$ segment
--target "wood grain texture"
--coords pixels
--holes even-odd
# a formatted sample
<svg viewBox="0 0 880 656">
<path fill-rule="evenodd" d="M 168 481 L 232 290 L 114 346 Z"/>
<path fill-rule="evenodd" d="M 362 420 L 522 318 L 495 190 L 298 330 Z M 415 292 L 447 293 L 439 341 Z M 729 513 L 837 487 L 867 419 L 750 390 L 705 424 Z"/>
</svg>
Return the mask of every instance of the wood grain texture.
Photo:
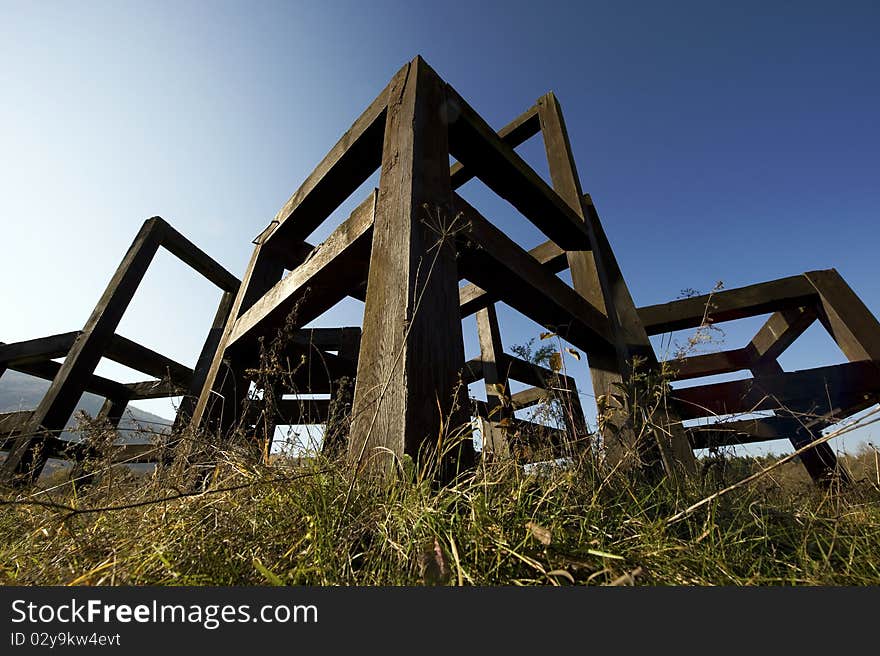
<svg viewBox="0 0 880 656">
<path fill-rule="evenodd" d="M 464 354 L 458 298 L 458 278 L 453 240 L 445 233 L 452 221 L 445 85 L 419 56 L 390 81 L 380 183 L 372 245 L 364 320 L 354 397 L 349 455 L 359 468 L 389 474 L 394 468 L 394 456 L 416 456 L 449 437 L 442 427 L 459 430 L 469 424 L 463 386 L 458 385 Z M 474 456 L 467 437 L 461 455 L 466 460 Z"/>
</svg>

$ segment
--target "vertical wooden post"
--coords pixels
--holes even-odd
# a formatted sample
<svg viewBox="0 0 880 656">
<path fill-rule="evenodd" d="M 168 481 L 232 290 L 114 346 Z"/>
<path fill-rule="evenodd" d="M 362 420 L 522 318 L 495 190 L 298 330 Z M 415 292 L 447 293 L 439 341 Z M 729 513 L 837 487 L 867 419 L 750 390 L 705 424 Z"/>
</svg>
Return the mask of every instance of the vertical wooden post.
<svg viewBox="0 0 880 656">
<path fill-rule="evenodd" d="M 453 238 L 448 232 L 453 223 L 444 83 L 419 56 L 393 77 L 389 90 L 380 182 L 372 246 L 363 329 L 356 380 L 349 453 L 357 467 L 389 475 L 394 469 L 394 456 L 414 456 L 469 425 L 464 386 L 459 383 L 464 354 L 458 296 L 458 281 Z M 462 456 L 472 458 L 473 449 L 469 436 L 463 442 Z"/>
<path fill-rule="evenodd" d="M 659 365 L 624 279 L 591 200 L 583 195 L 561 109 L 554 94 L 549 93 L 538 100 L 539 117 L 553 186 L 562 199 L 585 221 L 590 235 L 591 251 L 568 251 L 567 256 L 575 290 L 608 316 L 615 340 L 614 348 L 599 346 L 587 354 L 600 413 L 605 409 L 599 399 L 608 399 L 620 393 L 618 386 L 630 377 L 633 358 L 639 358 L 649 369 Z M 697 470 L 693 452 L 676 416 L 669 417 L 668 435 L 656 435 L 664 468 L 671 477 L 681 470 L 690 475 Z M 638 444 L 609 444 L 612 459 L 624 459 Z M 603 436 L 629 442 L 625 433 Z"/>
<path fill-rule="evenodd" d="M 510 455 L 507 432 L 514 415 L 512 410 L 507 372 L 502 368 L 503 348 L 497 316 L 494 303 L 478 311 L 476 315 L 483 370 L 483 375 L 487 398 L 488 418 L 480 419 L 483 445 L 483 460 L 490 456 L 506 457 Z"/>
<path fill-rule="evenodd" d="M 24 435 L 17 439 L 0 472 L 0 480 L 11 482 L 16 479 L 37 480 L 46 461 L 45 450 L 38 448 L 49 434 L 60 433 L 74 410 L 84 390 L 87 382 L 113 337 L 116 329 L 161 242 L 165 223 L 160 217 L 153 217 L 145 222 L 116 271 L 80 335 L 74 343 L 44 397 L 34 412 Z"/>
</svg>

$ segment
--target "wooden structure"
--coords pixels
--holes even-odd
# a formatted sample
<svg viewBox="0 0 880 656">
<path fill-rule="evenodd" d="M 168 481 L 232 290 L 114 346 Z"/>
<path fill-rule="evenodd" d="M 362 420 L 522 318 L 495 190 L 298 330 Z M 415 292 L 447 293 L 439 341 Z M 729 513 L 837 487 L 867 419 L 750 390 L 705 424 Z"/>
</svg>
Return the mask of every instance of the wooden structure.
<svg viewBox="0 0 880 656">
<path fill-rule="evenodd" d="M 201 391 L 210 362 L 216 349 L 240 281 L 159 217 L 153 217 L 144 223 L 82 330 L 0 346 L 0 374 L 9 369 L 52 381 L 37 409 L 0 415 L 0 447 L 8 451 L 0 475 L 6 483 L 19 479 L 36 480 L 49 457 L 78 458 L 88 445 L 61 440 L 59 436 L 71 417 L 82 394 L 88 392 L 106 397 L 98 417 L 117 425 L 130 401 L 135 400 L 183 396 L 178 413 L 181 423 L 192 413 L 196 395 Z M 116 329 L 156 253 L 161 246 L 223 290 L 221 302 L 195 368 L 191 369 L 117 334 Z M 96 375 L 94 371 L 103 356 L 154 377 L 142 382 L 124 384 Z M 120 449 L 119 458 L 128 461 L 144 456 L 151 448 L 139 444 Z M 52 361 L 64 357 L 63 365 Z"/>
<path fill-rule="evenodd" d="M 801 446 L 825 426 L 877 401 L 880 390 L 880 325 L 835 271 L 824 271 L 652 307 L 636 308 L 590 196 L 582 191 L 560 106 L 551 92 L 497 133 L 418 56 L 399 71 L 260 234 L 241 284 L 187 246 L 188 262 L 227 291 L 195 372 L 130 347 L 112 332 L 159 240 L 146 225 L 82 334 L 42 339 L 32 350 L 43 360 L 70 351 L 46 398 L 32 415 L 4 420 L 25 427 L 4 467 L 6 474 L 36 469 L 30 451 L 46 439 L 41 431 L 58 431 L 84 388 L 109 397 L 106 415 L 116 417 L 123 402 L 142 397 L 144 385 L 101 387 L 92 372 L 101 354 L 144 366 L 147 373 L 174 371 L 173 381 L 198 397 L 178 418 L 221 437 L 234 426 L 255 427 L 244 402 L 255 390 L 274 399 L 268 425 L 327 422 L 334 404 L 313 395 L 334 393 L 344 379 L 354 380 L 353 400 L 345 407 L 349 455 L 359 468 L 386 473 L 403 454 L 415 456 L 444 442 L 475 417 L 481 422 L 485 455 L 508 456 L 519 435 L 531 432 L 566 449 L 589 440 L 575 380 L 505 353 L 494 304 L 503 301 L 586 354 L 596 399 L 611 399 L 631 377 L 634 360 L 651 369 L 659 366 L 648 336 L 702 324 L 707 314 L 716 322 L 767 313 L 774 314 L 746 349 L 685 359 L 676 370 L 678 379 L 749 369 L 754 379 L 676 390 L 663 428 L 640 442 L 624 428 L 602 435 L 609 459 L 662 468 L 672 477 L 695 472 L 693 448 L 786 437 Z M 475 176 L 545 234 L 547 241 L 529 251 L 519 246 L 454 191 Z M 775 358 L 818 317 L 852 362 L 838 367 L 783 373 Z M 305 240 L 378 169 L 381 181 L 323 243 L 313 246 Z M 302 329 L 348 295 L 366 301 L 362 327 Z M 552 394 L 567 407 L 567 424 L 559 430 L 537 429 L 513 415 Z M 552 184 L 547 184 L 514 150 L 539 132 L 543 137 Z M 803 459 L 815 479 L 825 481 L 836 466 L 833 451 L 823 445 Z M 481 356 L 465 361 L 461 319 L 477 314 Z M 269 345 L 274 357 L 298 363 L 286 377 L 268 380 L 259 373 Z M 0 366 L 22 369 L 29 342 L 0 350 Z M 686 428 L 683 421 L 711 414 L 735 418 L 710 428 Z M 466 384 L 485 381 L 487 402 L 468 402 Z M 456 461 L 466 467 L 474 457 L 470 440 L 464 438 L 456 451 Z M 743 420 L 735 415 L 777 409 L 775 417 Z M 510 379 L 532 386 L 511 395 Z M 556 274 L 569 269 L 571 286 Z"/>
</svg>

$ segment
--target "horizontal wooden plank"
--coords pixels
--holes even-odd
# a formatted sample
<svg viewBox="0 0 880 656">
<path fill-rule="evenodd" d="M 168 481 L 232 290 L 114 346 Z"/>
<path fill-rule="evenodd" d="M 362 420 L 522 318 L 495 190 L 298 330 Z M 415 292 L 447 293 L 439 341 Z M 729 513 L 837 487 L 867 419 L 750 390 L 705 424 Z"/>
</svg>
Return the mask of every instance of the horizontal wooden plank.
<svg viewBox="0 0 880 656">
<path fill-rule="evenodd" d="M 361 327 L 341 327 L 337 328 L 310 328 L 300 330 L 294 337 L 294 343 L 300 346 L 308 346 L 327 351 L 337 351 L 342 347 L 346 346 L 347 340 L 352 339 L 359 340 L 361 332 Z"/>
<path fill-rule="evenodd" d="M 585 351 L 594 347 L 597 340 L 609 344 L 611 339 L 610 327 L 607 317 L 561 280 L 549 272 L 530 255 L 492 225 L 464 200 L 455 196 L 455 211 L 462 214 L 464 223 L 457 235 L 459 239 L 460 271 L 465 277 L 532 319 Z"/>
<path fill-rule="evenodd" d="M 796 418 L 775 416 L 758 419 L 752 419 L 721 422 L 707 426 L 692 427 L 687 429 L 688 437 L 693 448 L 698 449 L 713 447 L 731 446 L 749 444 L 781 439 L 790 439 L 804 430 L 804 424 Z"/>
<path fill-rule="evenodd" d="M 547 389 L 551 387 L 558 392 L 563 392 L 567 389 L 575 390 L 576 386 L 574 379 L 561 373 L 555 373 L 550 369 L 534 363 L 529 362 L 505 352 L 499 359 L 498 366 L 499 374 L 512 380 L 536 387 Z M 482 368 L 483 364 L 479 357 L 466 361 L 462 378 L 465 384 L 470 384 L 483 378 Z"/>
<path fill-rule="evenodd" d="M 126 386 L 110 379 L 93 374 L 87 379 L 85 391 L 102 396 L 112 398 L 127 398 L 130 392 Z M 54 379 L 61 367 L 59 363 L 51 361 L 21 364 L 8 367 L 10 369 L 50 381 Z"/>
<path fill-rule="evenodd" d="M 516 409 L 522 409 L 534 406 L 545 402 L 552 398 L 552 393 L 547 389 L 539 387 L 531 387 L 511 395 L 511 404 Z"/>
<path fill-rule="evenodd" d="M 375 210 L 376 194 L 375 190 L 313 253 L 307 260 L 277 283 L 236 321 L 227 343 L 227 349 L 257 328 L 261 334 L 270 334 L 284 323 L 295 306 L 297 311 L 296 325 L 304 325 L 334 305 L 363 279 L 368 259 Z"/>
<path fill-rule="evenodd" d="M 325 423 L 329 415 L 331 399 L 282 399 L 277 403 L 278 424 L 308 424 Z"/>
<path fill-rule="evenodd" d="M 737 414 L 786 408 L 802 412 L 837 413 L 842 417 L 880 399 L 880 371 L 871 361 L 861 361 L 740 380 L 673 390 L 671 397 L 677 404 L 682 418 L 686 419 L 716 415 Z"/>
<path fill-rule="evenodd" d="M 451 87 L 447 85 L 448 102 L 453 106 L 449 128 L 449 142 L 452 155 L 497 194 L 506 200 L 560 247 L 570 250 L 587 250 L 591 248 L 587 227 L 571 207 L 508 145 L 485 122 Z"/>
<path fill-rule="evenodd" d="M 109 462 L 113 464 L 130 464 L 153 463 L 157 462 L 161 447 L 155 444 L 143 444 L 115 444 L 108 450 Z M 51 436 L 46 438 L 41 448 L 45 450 L 48 457 L 71 461 L 83 460 L 88 447 L 84 442 L 66 440 Z M 9 448 L 9 444 L 0 439 L 0 451 Z"/>
<path fill-rule="evenodd" d="M 540 132 L 541 128 L 538 113 L 538 106 L 534 105 L 518 117 L 497 132 L 498 137 L 510 148 L 515 148 Z M 450 169 L 452 189 L 457 189 L 473 178 L 474 174 L 472 170 L 464 167 L 461 162 L 456 162 Z"/>
<path fill-rule="evenodd" d="M 143 373 L 162 379 L 168 377 L 177 384 L 188 387 L 193 375 L 192 369 L 116 333 L 112 338 L 105 353 L 105 357 Z"/>
<path fill-rule="evenodd" d="M 638 312 L 646 331 L 650 335 L 697 327 L 707 318 L 716 323 L 769 313 L 788 308 L 813 305 L 818 297 L 817 292 L 803 275 L 799 275 L 737 288 L 640 308 Z"/>
<path fill-rule="evenodd" d="M 734 350 L 694 355 L 686 358 L 670 360 L 665 363 L 668 368 L 671 380 L 683 380 L 728 373 L 749 369 L 752 362 L 749 352 L 745 349 L 736 349 Z"/>
<path fill-rule="evenodd" d="M 568 268 L 568 263 L 566 252 L 550 240 L 530 249 L 528 253 L 554 275 Z M 459 296 L 462 317 L 467 317 L 494 302 L 499 300 L 478 286 L 472 283 L 460 287 Z"/>
<path fill-rule="evenodd" d="M 152 380 L 125 384 L 122 386 L 128 391 L 128 400 L 145 400 L 181 396 L 187 393 L 187 387 L 184 385 L 165 380 Z"/>
<path fill-rule="evenodd" d="M 300 241 L 305 239 L 380 166 L 387 108 L 387 86 L 360 116 L 328 153 L 309 176 L 278 212 L 275 218 L 277 225 L 262 241 L 268 247 L 283 252 L 290 241 Z"/>
<path fill-rule="evenodd" d="M 26 364 L 32 362 L 38 362 L 65 357 L 75 341 L 82 331 L 73 331 L 65 333 L 8 344 L 0 343 L 0 365 Z"/>
<path fill-rule="evenodd" d="M 166 221 L 162 220 L 162 230 L 161 245 L 183 262 L 224 291 L 236 293 L 240 284 L 240 280 L 184 236 Z"/>
</svg>

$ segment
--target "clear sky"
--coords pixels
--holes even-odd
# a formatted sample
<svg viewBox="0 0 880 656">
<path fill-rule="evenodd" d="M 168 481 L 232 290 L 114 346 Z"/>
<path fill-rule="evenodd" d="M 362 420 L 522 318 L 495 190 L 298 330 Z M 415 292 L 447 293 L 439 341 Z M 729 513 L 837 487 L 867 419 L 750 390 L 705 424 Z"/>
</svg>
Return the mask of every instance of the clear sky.
<svg viewBox="0 0 880 656">
<path fill-rule="evenodd" d="M 551 89 L 562 102 L 584 189 L 592 193 L 637 305 L 669 301 L 687 287 L 707 292 L 718 279 L 733 287 L 819 268 L 836 267 L 876 315 L 880 313 L 877 257 L 880 207 L 880 5 L 873 2 L 336 2 L 0 2 L 0 281 L 0 340 L 8 342 L 80 328 L 144 218 L 159 214 L 239 277 L 253 248 L 250 242 L 400 66 L 419 53 L 494 126 L 500 127 Z M 211 319 L 219 293 L 168 255 L 160 255 L 118 332 L 192 365 Z M 788 370 L 843 361 L 829 339 L 815 326 L 781 361 Z M 463 193 L 526 247 L 540 240 L 521 217 L 471 184 Z M 505 343 L 521 343 L 538 329 L 501 308 Z M 725 347 L 742 347 L 755 323 L 728 330 Z M 546 176 L 540 143 L 533 140 L 521 152 Z M 326 321 L 357 324 L 359 308 L 349 303 Z M 144 377 L 103 363 L 100 371 L 132 380 Z M 477 354 L 472 324 L 465 323 L 468 356 Z M 588 387 L 585 367 L 573 364 L 583 387 Z"/>
</svg>

